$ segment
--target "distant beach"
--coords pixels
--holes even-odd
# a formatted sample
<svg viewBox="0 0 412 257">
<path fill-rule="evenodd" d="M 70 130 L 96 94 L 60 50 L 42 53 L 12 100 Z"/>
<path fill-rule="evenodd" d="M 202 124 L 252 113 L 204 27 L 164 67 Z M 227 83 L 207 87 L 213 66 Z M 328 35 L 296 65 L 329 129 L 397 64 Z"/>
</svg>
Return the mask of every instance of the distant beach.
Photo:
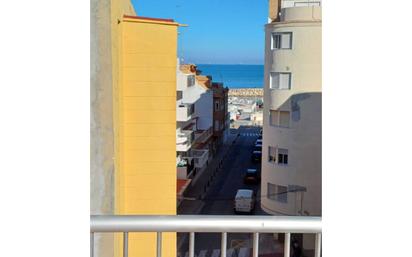
<svg viewBox="0 0 412 257">
<path fill-rule="evenodd" d="M 198 69 L 202 71 L 201 75 L 208 75 L 212 76 L 212 80 L 216 82 L 223 82 L 225 87 L 228 87 L 229 89 L 254 88 L 263 88 L 264 65 L 234 65 L 230 64 L 226 65 L 220 64 L 197 64 Z"/>
<path fill-rule="evenodd" d="M 229 88 L 229 90 L 228 95 L 231 97 L 263 97 L 263 88 L 240 88 L 242 89 L 236 88 Z"/>
</svg>

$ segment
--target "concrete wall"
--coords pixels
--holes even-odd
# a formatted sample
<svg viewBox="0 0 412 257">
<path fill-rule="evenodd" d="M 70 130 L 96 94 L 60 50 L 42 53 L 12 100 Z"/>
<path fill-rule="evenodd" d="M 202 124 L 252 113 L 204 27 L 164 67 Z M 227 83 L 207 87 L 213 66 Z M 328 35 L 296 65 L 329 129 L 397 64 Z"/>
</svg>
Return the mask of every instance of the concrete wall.
<svg viewBox="0 0 412 257">
<path fill-rule="evenodd" d="M 114 155 L 113 118 L 112 88 L 111 41 L 111 31 L 110 27 L 111 21 L 111 0 L 91 0 L 90 18 L 91 38 L 90 54 L 91 66 L 90 71 L 91 75 L 90 100 L 91 107 L 90 120 L 90 214 L 114 214 L 114 163 L 113 159 Z M 107 257 L 112 257 L 114 253 L 113 235 L 107 234 L 96 234 L 95 239 L 95 250 L 96 256 Z"/>
<path fill-rule="evenodd" d="M 263 143 L 262 162 L 262 182 L 261 186 L 262 208 L 267 212 L 273 214 L 280 214 L 299 215 L 302 193 L 288 193 L 288 202 L 284 203 L 267 198 L 267 183 L 285 186 L 292 185 L 299 185 L 307 188 L 307 192 L 303 193 L 303 211 L 310 215 L 321 215 L 321 90 L 321 22 L 318 15 L 311 14 L 320 12 L 320 7 L 283 8 L 282 11 L 293 12 L 291 20 L 284 20 L 266 25 L 264 109 Z M 269 89 L 270 72 L 292 72 L 291 90 Z M 292 49 L 271 49 L 271 32 L 293 32 Z M 270 110 L 278 110 L 289 111 L 291 115 L 289 128 L 283 128 L 270 125 Z M 288 165 L 283 165 L 276 164 L 268 160 L 268 146 L 288 149 Z M 284 12 L 282 17 L 289 17 Z"/>
<path fill-rule="evenodd" d="M 196 82 L 194 86 L 188 88 L 183 92 L 182 103 L 195 103 L 195 110 L 194 117 L 198 117 L 197 128 L 201 130 L 205 130 L 209 128 L 213 125 L 213 91 L 209 89 L 205 89 L 204 87 L 200 85 Z"/>
<path fill-rule="evenodd" d="M 195 109 L 195 113 L 198 118 L 199 116 L 198 123 L 198 129 L 203 130 L 209 129 L 213 124 L 213 94 L 212 90 L 208 90 L 203 93 L 202 93 L 200 97 L 196 102 Z"/>
<path fill-rule="evenodd" d="M 114 100 L 113 91 L 118 70 L 113 64 L 113 55 L 116 55 L 114 45 L 116 45 L 118 35 L 117 30 L 113 30 L 117 23 L 115 18 L 124 14 L 135 14 L 131 3 L 127 0 L 91 0 L 90 17 L 90 61 L 91 65 L 90 70 L 91 77 L 90 86 L 90 101 L 91 107 L 90 112 L 90 210 L 91 214 L 113 214 L 115 206 L 115 193 L 114 183 L 115 172 L 114 149 L 113 98 Z M 113 235 L 109 234 L 96 234 L 95 239 L 95 252 L 96 256 L 107 257 L 112 257 L 114 254 L 114 244 Z"/>
</svg>

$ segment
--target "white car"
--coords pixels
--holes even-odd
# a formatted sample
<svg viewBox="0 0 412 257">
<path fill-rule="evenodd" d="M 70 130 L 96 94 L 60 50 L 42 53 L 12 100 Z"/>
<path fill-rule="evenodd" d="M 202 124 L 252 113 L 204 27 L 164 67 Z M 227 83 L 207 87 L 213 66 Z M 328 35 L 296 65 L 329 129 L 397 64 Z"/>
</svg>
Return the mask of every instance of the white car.
<svg viewBox="0 0 412 257">
<path fill-rule="evenodd" d="M 253 190 L 245 189 L 238 189 L 235 197 L 234 208 L 235 213 L 252 213 L 254 209 L 255 205 L 255 197 L 254 192 Z"/>
</svg>

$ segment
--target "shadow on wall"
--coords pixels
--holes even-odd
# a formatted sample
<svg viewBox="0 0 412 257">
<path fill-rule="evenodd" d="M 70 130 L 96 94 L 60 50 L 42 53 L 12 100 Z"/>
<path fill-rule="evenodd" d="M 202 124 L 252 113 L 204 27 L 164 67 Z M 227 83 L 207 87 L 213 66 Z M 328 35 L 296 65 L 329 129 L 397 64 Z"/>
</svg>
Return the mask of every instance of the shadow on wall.
<svg viewBox="0 0 412 257">
<path fill-rule="evenodd" d="M 322 109 L 322 92 L 310 92 L 306 93 L 302 93 L 294 94 L 281 104 L 278 110 L 291 111 L 291 120 L 294 122 L 299 122 L 302 118 L 302 113 L 303 111 L 302 106 L 305 105 L 312 104 L 310 111 L 316 113 L 321 113 Z"/>
</svg>

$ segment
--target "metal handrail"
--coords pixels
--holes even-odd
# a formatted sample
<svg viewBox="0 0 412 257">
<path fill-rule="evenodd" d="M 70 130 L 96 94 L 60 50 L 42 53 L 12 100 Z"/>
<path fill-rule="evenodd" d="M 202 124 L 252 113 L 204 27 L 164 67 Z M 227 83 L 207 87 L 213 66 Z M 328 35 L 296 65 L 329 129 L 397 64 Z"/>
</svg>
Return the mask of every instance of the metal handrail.
<svg viewBox="0 0 412 257">
<path fill-rule="evenodd" d="M 290 237 L 291 233 L 312 233 L 316 234 L 315 250 L 315 256 L 320 257 L 321 241 L 321 217 L 295 216 L 240 216 L 218 215 L 178 215 L 162 216 L 140 215 L 91 215 L 90 227 L 92 248 L 91 255 L 93 256 L 94 233 L 101 232 L 123 232 L 126 239 L 129 232 L 157 232 L 157 256 L 161 257 L 161 244 L 162 232 L 190 232 L 190 256 L 194 256 L 193 250 L 194 242 L 194 233 L 207 232 L 222 233 L 221 250 L 222 248 L 221 256 L 225 256 L 227 240 L 227 233 L 253 233 L 253 256 L 258 257 L 258 245 L 259 233 L 285 233 L 284 256 L 290 256 Z M 128 242 L 124 239 L 123 255 L 127 257 L 128 251 Z"/>
<path fill-rule="evenodd" d="M 274 232 L 285 233 L 321 233 L 321 217 L 297 216 L 241 216 L 219 215 L 172 215 L 168 216 L 134 215 L 91 215 L 90 232 L 223 232 L 236 233 L 241 232 L 252 233 L 257 232 L 270 233 Z"/>
</svg>

